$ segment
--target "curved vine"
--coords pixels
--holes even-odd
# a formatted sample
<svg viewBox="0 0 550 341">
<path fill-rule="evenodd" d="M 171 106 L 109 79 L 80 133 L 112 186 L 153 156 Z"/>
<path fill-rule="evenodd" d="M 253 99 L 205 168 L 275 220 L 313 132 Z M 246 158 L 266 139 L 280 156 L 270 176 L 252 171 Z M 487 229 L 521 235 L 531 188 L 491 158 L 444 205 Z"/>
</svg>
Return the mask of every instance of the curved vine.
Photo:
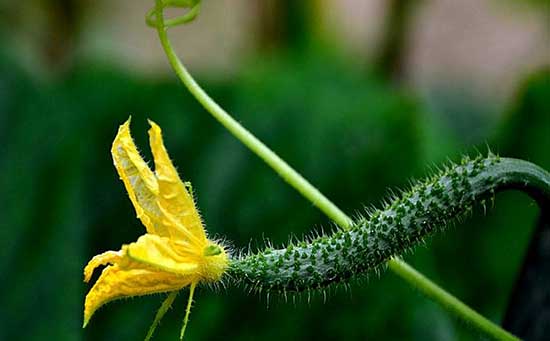
<svg viewBox="0 0 550 341">
<path fill-rule="evenodd" d="M 189 91 L 208 112 L 239 140 L 264 161 L 290 185 L 322 211 L 342 228 L 333 234 L 294 244 L 278 250 L 268 248 L 259 253 L 233 259 L 228 273 L 237 281 L 257 289 L 280 292 L 311 290 L 346 280 L 387 264 L 390 270 L 478 330 L 495 339 L 513 340 L 517 338 L 482 316 L 395 256 L 401 254 L 435 231 L 457 221 L 477 203 L 493 196 L 498 191 L 512 187 L 524 190 L 537 200 L 541 206 L 547 207 L 550 195 L 550 177 L 546 171 L 525 161 L 500 158 L 495 156 L 466 160 L 460 165 L 453 165 L 432 178 L 418 184 L 399 198 L 395 198 L 382 209 L 371 212 L 364 218 L 352 220 L 310 183 L 282 159 L 234 119 L 205 92 L 193 78 L 176 54 L 167 35 L 167 28 L 193 21 L 199 12 L 201 0 L 155 0 L 155 7 L 148 12 L 146 19 L 148 25 L 156 29 L 162 46 L 174 71 Z M 164 18 L 164 8 L 175 7 L 188 9 L 184 15 L 168 19 Z"/>
</svg>

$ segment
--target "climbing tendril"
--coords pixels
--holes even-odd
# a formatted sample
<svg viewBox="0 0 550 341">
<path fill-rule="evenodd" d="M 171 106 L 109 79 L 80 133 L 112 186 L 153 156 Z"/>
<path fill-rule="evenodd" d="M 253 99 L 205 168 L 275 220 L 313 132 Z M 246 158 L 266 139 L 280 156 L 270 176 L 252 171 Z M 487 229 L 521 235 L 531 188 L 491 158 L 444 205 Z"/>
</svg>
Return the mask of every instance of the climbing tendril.
<svg viewBox="0 0 550 341">
<path fill-rule="evenodd" d="M 160 3 L 161 9 L 163 10 L 167 8 L 178 8 L 189 9 L 186 13 L 177 17 L 169 19 L 165 19 L 162 26 L 165 28 L 173 27 L 191 22 L 199 15 L 201 6 L 201 0 L 161 0 Z M 157 15 L 159 12 L 157 6 L 151 8 L 146 15 L 146 22 L 148 26 L 155 28 L 160 28 L 159 19 Z"/>
</svg>

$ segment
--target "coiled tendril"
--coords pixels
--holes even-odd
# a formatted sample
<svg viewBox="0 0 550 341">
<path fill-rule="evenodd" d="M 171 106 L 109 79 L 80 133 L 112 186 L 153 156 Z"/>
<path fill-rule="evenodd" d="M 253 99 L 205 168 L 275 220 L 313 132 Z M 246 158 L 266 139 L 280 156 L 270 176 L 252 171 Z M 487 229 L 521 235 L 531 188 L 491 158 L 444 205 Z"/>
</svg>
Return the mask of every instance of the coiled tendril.
<svg viewBox="0 0 550 341">
<path fill-rule="evenodd" d="M 202 0 L 156 0 L 156 6 L 149 10 L 146 15 L 146 23 L 149 27 L 158 28 L 167 28 L 189 23 L 193 21 L 199 14 Z M 185 14 L 169 19 L 165 19 L 163 25 L 159 24 L 158 15 L 162 15 L 165 8 L 183 8 L 188 10 Z"/>
</svg>

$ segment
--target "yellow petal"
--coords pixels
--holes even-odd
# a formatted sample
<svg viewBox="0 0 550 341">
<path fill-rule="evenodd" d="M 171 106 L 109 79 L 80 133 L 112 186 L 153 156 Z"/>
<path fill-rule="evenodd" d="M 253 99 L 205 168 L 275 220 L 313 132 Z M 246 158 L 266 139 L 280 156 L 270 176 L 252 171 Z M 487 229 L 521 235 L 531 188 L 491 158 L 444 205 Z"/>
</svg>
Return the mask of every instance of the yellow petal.
<svg viewBox="0 0 550 341">
<path fill-rule="evenodd" d="M 88 283 L 93 273 L 94 269 L 101 265 L 114 264 L 121 261 L 122 256 L 122 252 L 118 251 L 119 252 L 113 251 L 108 251 L 98 255 L 94 256 L 89 262 L 86 266 L 84 270 L 84 282 Z"/>
<path fill-rule="evenodd" d="M 108 302 L 118 298 L 136 296 L 161 292 L 179 290 L 193 282 L 197 282 L 200 278 L 198 261 L 201 255 L 195 254 L 195 248 L 193 244 L 182 241 L 174 241 L 167 238 L 151 234 L 147 234 L 140 237 L 136 242 L 123 246 L 121 252 L 109 251 L 92 258 L 84 270 L 85 281 L 89 280 L 95 268 L 101 265 L 110 264 L 103 271 L 95 284 L 86 296 L 84 325 L 86 325 L 94 312 L 101 306 Z"/>
<path fill-rule="evenodd" d="M 198 238 L 204 245 L 206 242 L 206 236 L 202 222 L 196 208 L 195 203 L 193 198 L 180 178 L 170 159 L 163 142 L 161 128 L 151 120 L 148 121 L 151 126 L 149 131 L 150 143 L 155 165 L 155 172 L 159 189 L 158 203 L 162 211 L 171 216 L 176 220 L 179 225 L 191 233 L 194 237 Z"/>
<path fill-rule="evenodd" d="M 148 233 L 181 240 L 189 240 L 202 247 L 206 241 L 202 225 L 194 207 L 192 199 L 187 191 L 183 189 L 191 201 L 192 206 L 174 206 L 169 203 L 162 206 L 165 198 L 175 194 L 171 190 L 171 186 L 163 186 L 163 190 L 170 192 L 166 195 L 162 195 L 157 178 L 140 155 L 130 134 L 130 118 L 119 129 L 111 150 L 115 167 L 124 183 L 130 198 L 135 208 L 138 217 L 146 227 Z M 181 215 L 190 215 L 194 218 L 191 230 L 186 229 L 182 223 L 187 221 L 180 219 Z M 178 211 L 179 208 L 192 210 L 190 211 Z M 177 180 L 181 181 L 175 172 Z M 161 174 L 166 173 L 161 170 Z"/>
<path fill-rule="evenodd" d="M 114 164 L 134 206 L 138 217 L 146 227 L 147 232 L 161 234 L 162 230 L 157 222 L 160 212 L 156 203 L 156 197 L 158 193 L 158 185 L 155 177 L 153 173 L 139 154 L 131 136 L 129 127 L 130 118 L 120 127 L 113 143 L 111 151 Z"/>
<path fill-rule="evenodd" d="M 173 224 L 164 215 L 158 206 L 157 199 L 159 191 L 157 180 L 154 174 L 140 155 L 136 147 L 130 134 L 130 119 L 128 119 L 119 129 L 111 150 L 114 164 L 125 186 L 129 196 L 135 208 L 138 217 L 142 222 L 146 228 L 148 233 L 169 237 L 173 235 L 169 232 L 174 229 Z"/>
<path fill-rule="evenodd" d="M 126 297 L 136 296 L 178 290 L 192 283 L 192 276 L 183 276 L 175 274 L 153 270 L 149 268 L 139 267 L 141 264 L 137 263 L 130 267 L 124 268 L 117 264 L 105 268 L 95 284 L 87 295 L 85 300 L 84 317 L 84 327 L 87 325 L 94 312 L 103 305 L 113 300 Z"/>
<path fill-rule="evenodd" d="M 147 234 L 140 237 L 136 242 L 123 246 L 123 250 L 128 257 L 133 261 L 145 264 L 159 270 L 182 275 L 192 275 L 196 276 L 199 268 L 198 263 L 200 260 L 202 250 L 198 250 L 191 244 L 183 242 L 177 243 L 168 239 L 154 235 Z"/>
</svg>

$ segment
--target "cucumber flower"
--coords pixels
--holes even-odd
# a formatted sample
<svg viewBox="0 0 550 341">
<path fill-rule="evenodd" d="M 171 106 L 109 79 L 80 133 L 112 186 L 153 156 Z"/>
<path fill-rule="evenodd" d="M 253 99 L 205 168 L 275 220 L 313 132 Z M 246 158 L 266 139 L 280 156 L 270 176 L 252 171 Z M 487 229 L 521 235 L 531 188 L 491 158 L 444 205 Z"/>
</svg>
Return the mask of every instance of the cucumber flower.
<svg viewBox="0 0 550 341">
<path fill-rule="evenodd" d="M 84 269 L 84 281 L 89 282 L 95 267 L 107 265 L 85 298 L 84 313 L 84 327 L 88 324 L 89 320 L 97 309 L 108 302 L 121 298 L 166 292 L 170 293 L 159 311 L 146 339 L 150 338 L 156 326 L 173 301 L 178 291 L 189 286 L 190 290 L 188 303 L 180 338 L 183 337 L 188 318 L 195 286 L 199 283 L 219 281 L 228 267 L 228 257 L 223 246 L 208 238 L 193 198 L 190 184 L 182 182 L 168 155 L 163 143 L 160 126 L 149 120 L 151 127 L 149 131 L 150 145 L 154 159 L 155 171 L 153 172 L 139 154 L 130 134 L 130 118 L 119 129 L 112 146 L 111 152 L 115 166 L 132 202 L 138 217 L 146 228 L 146 233 L 135 242 L 123 245 L 120 251 L 108 251 L 93 257 Z"/>
</svg>

